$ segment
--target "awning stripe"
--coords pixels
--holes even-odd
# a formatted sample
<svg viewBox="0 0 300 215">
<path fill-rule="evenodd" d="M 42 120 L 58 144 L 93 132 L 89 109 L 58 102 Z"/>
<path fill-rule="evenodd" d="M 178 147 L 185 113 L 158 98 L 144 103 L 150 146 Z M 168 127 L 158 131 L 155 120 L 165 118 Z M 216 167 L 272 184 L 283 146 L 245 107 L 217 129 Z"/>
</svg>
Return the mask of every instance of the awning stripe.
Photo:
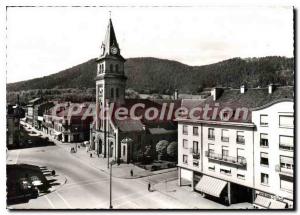
<svg viewBox="0 0 300 215">
<path fill-rule="evenodd" d="M 197 184 L 195 188 L 198 191 L 211 195 L 216 197 L 220 197 L 220 195 L 222 191 L 225 187 L 227 183 L 227 182 L 222 180 L 211 177 L 204 175 L 201 179 Z"/>
<path fill-rule="evenodd" d="M 264 197 L 260 195 L 257 195 L 256 200 L 255 198 L 254 204 L 256 204 L 260 206 L 262 206 L 266 208 L 269 208 L 271 201 L 271 199 Z"/>
<path fill-rule="evenodd" d="M 286 203 L 273 200 L 271 202 L 270 208 L 273 209 L 284 209 L 286 207 Z"/>
</svg>

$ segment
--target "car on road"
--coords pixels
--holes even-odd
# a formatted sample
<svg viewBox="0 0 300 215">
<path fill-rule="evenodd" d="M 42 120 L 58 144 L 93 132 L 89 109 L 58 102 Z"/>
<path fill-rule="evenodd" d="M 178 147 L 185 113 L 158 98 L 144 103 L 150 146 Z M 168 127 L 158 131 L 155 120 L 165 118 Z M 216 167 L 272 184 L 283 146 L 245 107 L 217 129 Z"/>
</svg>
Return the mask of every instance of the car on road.
<svg viewBox="0 0 300 215">
<path fill-rule="evenodd" d="M 19 199 L 25 199 L 36 198 L 38 195 L 38 190 L 32 185 L 31 181 L 25 178 L 20 178 L 17 182 L 16 184 L 8 184 L 7 189 L 7 200 L 9 201 Z"/>
</svg>

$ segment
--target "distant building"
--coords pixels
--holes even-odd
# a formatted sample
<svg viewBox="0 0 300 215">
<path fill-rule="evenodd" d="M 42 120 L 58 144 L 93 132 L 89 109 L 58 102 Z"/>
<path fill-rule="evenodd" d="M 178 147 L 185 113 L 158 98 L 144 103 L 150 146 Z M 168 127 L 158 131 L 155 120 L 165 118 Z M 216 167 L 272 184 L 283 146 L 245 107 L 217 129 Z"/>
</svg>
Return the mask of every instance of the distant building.
<svg viewBox="0 0 300 215">
<path fill-rule="evenodd" d="M 20 142 L 20 119 L 24 117 L 25 116 L 25 112 L 23 108 L 17 104 L 15 106 L 9 105 L 7 105 L 7 110 L 6 119 L 7 127 L 6 125 L 7 131 L 6 130 L 7 134 L 6 136 L 7 138 L 7 147 L 9 148 L 18 146 Z"/>
<path fill-rule="evenodd" d="M 39 130 L 43 129 L 42 128 L 43 116 L 44 113 L 54 106 L 54 102 L 43 102 L 39 104 L 36 104 L 33 109 L 33 115 L 34 127 Z"/>
<path fill-rule="evenodd" d="M 88 108 L 88 105 L 84 103 L 79 104 L 75 103 L 66 103 L 64 104 L 59 104 L 59 107 L 55 106 L 51 108 L 45 113 L 43 117 L 42 130 L 46 133 L 59 140 L 65 142 L 81 142 L 90 139 L 89 134 L 90 136 L 90 125 L 93 121 L 93 116 L 89 116 L 83 117 Z M 70 115 L 71 108 L 75 107 L 75 105 L 79 107 L 81 112 L 71 113 Z"/>
<path fill-rule="evenodd" d="M 240 90 L 215 88 L 211 92 L 211 96 L 204 101 L 199 101 L 199 104 L 182 102 L 182 106 L 186 106 L 190 109 L 207 105 L 213 108 L 217 106 L 221 109 L 227 107 L 232 108 L 234 115 L 239 108 L 248 108 L 248 117 L 244 118 L 239 113 L 237 118 L 231 118 L 227 121 L 223 119 L 227 117 L 228 112 L 215 111 L 217 116 L 214 120 L 202 118 L 194 119 L 182 116 L 178 118 L 178 151 L 179 185 L 191 185 L 191 189 L 229 204 L 246 201 L 253 203 L 255 207 L 276 209 L 275 208 L 293 208 L 293 181 L 294 177 L 293 170 L 294 151 L 293 122 L 294 117 L 293 100 L 293 87 L 287 87 L 247 89 L 243 85 Z M 213 117 L 214 109 L 207 111 L 209 117 Z"/>
<path fill-rule="evenodd" d="M 34 110 L 36 105 L 37 105 L 43 102 L 43 99 L 41 98 L 36 98 L 31 100 L 30 100 L 27 105 L 26 108 L 26 113 L 25 118 L 26 122 L 32 126 L 34 126 L 35 116 L 35 112 Z"/>
</svg>

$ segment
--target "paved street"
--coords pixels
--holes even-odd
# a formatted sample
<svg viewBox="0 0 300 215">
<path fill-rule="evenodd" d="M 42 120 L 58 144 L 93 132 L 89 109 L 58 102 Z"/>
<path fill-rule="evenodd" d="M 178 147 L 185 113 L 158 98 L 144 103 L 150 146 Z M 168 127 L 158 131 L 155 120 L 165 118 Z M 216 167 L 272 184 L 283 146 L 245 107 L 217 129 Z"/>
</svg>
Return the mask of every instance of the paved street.
<svg viewBox="0 0 300 215">
<path fill-rule="evenodd" d="M 27 203 L 17 204 L 8 207 L 15 209 L 43 209 L 47 208 L 52 209 L 109 209 L 109 174 L 101 168 L 97 166 L 97 160 L 102 158 L 86 159 L 81 155 L 88 157 L 88 155 L 82 151 L 82 155 L 78 154 L 72 154 L 68 152 L 69 147 L 58 145 L 12 150 L 8 151 L 7 163 L 10 164 L 22 163 L 35 165 L 49 169 L 54 169 L 59 177 L 67 179 L 62 184 L 58 185 L 54 191 L 50 193 L 31 200 Z M 182 209 L 203 208 L 207 209 L 212 208 L 216 209 L 227 208 L 225 206 L 204 198 L 197 193 L 191 192 L 189 187 L 178 187 L 176 183 L 177 175 L 177 171 L 171 170 L 160 174 L 144 177 L 135 178 L 121 177 L 113 177 L 113 195 L 112 200 L 113 208 L 120 209 Z M 149 180 L 152 185 L 152 192 L 148 191 L 147 187 Z M 120 171 L 120 167 L 117 167 L 116 171 Z"/>
</svg>

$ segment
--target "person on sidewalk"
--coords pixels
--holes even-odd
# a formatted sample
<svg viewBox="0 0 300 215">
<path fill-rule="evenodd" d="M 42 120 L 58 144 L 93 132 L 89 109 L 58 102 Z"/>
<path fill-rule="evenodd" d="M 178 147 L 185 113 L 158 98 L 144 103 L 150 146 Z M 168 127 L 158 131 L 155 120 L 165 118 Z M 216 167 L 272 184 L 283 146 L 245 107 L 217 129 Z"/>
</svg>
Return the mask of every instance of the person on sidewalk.
<svg viewBox="0 0 300 215">
<path fill-rule="evenodd" d="M 133 177 L 133 169 L 130 170 L 131 177 Z"/>
<path fill-rule="evenodd" d="M 148 184 L 148 191 L 151 192 L 151 185 L 149 181 Z"/>
</svg>

